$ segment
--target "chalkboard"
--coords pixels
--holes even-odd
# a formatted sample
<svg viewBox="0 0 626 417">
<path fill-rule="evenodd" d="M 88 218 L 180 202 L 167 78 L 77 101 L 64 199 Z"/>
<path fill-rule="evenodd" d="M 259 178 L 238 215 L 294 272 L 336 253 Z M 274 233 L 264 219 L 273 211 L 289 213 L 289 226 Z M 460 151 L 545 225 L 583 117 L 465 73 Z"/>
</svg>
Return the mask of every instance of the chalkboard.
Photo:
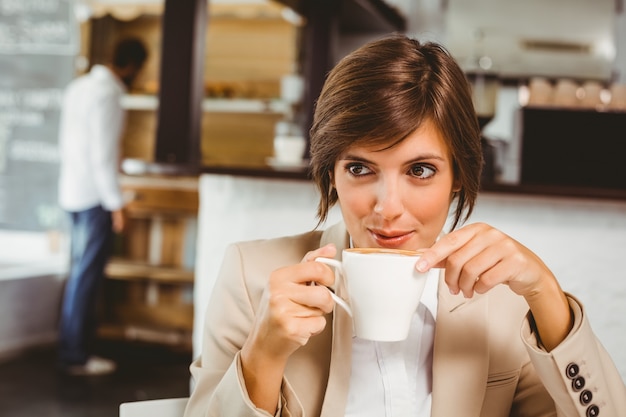
<svg viewBox="0 0 626 417">
<path fill-rule="evenodd" d="M 74 2 L 70 0 L 0 0 L 0 229 L 39 231 L 58 228 L 62 215 L 57 202 L 57 185 L 59 169 L 58 140 L 58 127 L 63 90 L 75 75 L 74 61 L 78 51 L 78 23 L 74 15 Z"/>
</svg>

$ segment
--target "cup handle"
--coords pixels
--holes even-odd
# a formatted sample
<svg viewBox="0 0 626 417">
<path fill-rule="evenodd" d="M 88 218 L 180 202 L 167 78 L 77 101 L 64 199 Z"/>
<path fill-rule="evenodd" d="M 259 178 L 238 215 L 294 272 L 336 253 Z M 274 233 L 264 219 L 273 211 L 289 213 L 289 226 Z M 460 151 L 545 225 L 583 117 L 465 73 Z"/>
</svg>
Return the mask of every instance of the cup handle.
<svg viewBox="0 0 626 417">
<path fill-rule="evenodd" d="M 341 298 L 331 289 L 327 287 L 332 299 L 336 302 L 335 303 L 344 309 L 351 318 L 353 316 L 352 311 L 350 307 L 345 300 Z M 343 270 L 341 262 L 334 259 L 319 257 L 314 260 L 317 262 L 323 263 L 333 267 L 343 276 Z M 318 285 L 316 282 L 312 281 L 310 285 Z"/>
</svg>

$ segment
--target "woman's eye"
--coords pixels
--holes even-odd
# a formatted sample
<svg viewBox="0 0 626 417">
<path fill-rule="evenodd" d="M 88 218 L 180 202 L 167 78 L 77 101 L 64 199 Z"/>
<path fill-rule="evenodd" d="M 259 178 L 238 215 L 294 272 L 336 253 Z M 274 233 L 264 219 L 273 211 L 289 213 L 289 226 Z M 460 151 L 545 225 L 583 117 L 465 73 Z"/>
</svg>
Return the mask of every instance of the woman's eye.
<svg viewBox="0 0 626 417">
<path fill-rule="evenodd" d="M 430 178 L 431 177 L 435 174 L 435 170 L 432 168 L 424 165 L 418 164 L 411 166 L 410 170 L 410 174 L 415 177 L 422 179 Z"/>
<path fill-rule="evenodd" d="M 351 174 L 355 176 L 359 176 L 369 174 L 371 171 L 365 166 L 361 164 L 351 164 L 347 166 L 347 171 Z"/>
</svg>

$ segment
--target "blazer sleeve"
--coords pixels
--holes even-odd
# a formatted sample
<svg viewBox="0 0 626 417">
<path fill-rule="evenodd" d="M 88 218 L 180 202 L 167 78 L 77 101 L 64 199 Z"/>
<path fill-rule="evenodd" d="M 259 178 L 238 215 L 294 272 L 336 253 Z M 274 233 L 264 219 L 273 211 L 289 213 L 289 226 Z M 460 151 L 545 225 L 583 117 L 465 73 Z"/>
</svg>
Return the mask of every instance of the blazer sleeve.
<svg viewBox="0 0 626 417">
<path fill-rule="evenodd" d="M 184 417 L 195 417 L 216 416 L 223 417 L 272 417 L 266 411 L 256 408 L 247 394 L 241 368 L 240 351 L 252 327 L 258 299 L 252 299 L 244 277 L 244 270 L 240 248 L 236 245 L 232 245 L 227 248 L 221 269 L 212 292 L 206 312 L 204 324 L 202 349 L 201 354 L 190 366 L 194 386 Z M 279 403 L 279 409 L 276 415 L 288 417 L 301 415 L 302 411 L 288 383 L 283 380 L 283 390 Z M 295 413 L 288 407 L 296 407 Z"/>
<path fill-rule="evenodd" d="M 582 304 L 575 298 L 568 294 L 568 299 L 574 318 L 574 324 L 570 333 L 562 343 L 549 353 L 541 345 L 531 324 L 533 320 L 529 313 L 528 320 L 524 320 L 521 332 L 523 340 L 537 374 L 554 401 L 558 416 L 569 417 L 619 416 L 626 408 L 626 386 L 608 353 L 594 334 L 589 323 Z"/>
</svg>

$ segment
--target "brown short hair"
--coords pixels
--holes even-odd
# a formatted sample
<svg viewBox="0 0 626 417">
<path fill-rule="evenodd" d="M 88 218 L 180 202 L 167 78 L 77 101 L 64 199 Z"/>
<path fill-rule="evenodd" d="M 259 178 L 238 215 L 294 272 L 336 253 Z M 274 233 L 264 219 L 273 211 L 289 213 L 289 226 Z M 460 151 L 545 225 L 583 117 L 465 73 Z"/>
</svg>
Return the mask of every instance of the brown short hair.
<svg viewBox="0 0 626 417">
<path fill-rule="evenodd" d="M 482 166 L 482 155 L 479 128 L 471 97 L 471 89 L 463 72 L 455 60 L 442 46 L 432 42 L 421 43 L 402 35 L 393 35 L 367 44 L 343 58 L 329 74 L 317 102 L 310 134 L 310 147 L 312 175 L 321 195 L 317 213 L 320 223 L 327 219 L 329 209 L 339 200 L 331 177 L 337 159 L 346 148 L 353 145 L 379 145 L 394 146 L 416 130 L 424 120 L 431 120 L 443 135 L 451 154 L 456 184 L 461 188 L 455 193 L 456 207 L 452 229 L 468 218 L 473 209 L 478 191 Z"/>
<path fill-rule="evenodd" d="M 148 54 L 147 49 L 142 40 L 138 38 L 126 38 L 117 42 L 114 48 L 112 58 L 112 64 L 118 68 L 124 68 L 130 66 L 134 66 L 137 68 L 141 68 L 147 58 Z"/>
</svg>

